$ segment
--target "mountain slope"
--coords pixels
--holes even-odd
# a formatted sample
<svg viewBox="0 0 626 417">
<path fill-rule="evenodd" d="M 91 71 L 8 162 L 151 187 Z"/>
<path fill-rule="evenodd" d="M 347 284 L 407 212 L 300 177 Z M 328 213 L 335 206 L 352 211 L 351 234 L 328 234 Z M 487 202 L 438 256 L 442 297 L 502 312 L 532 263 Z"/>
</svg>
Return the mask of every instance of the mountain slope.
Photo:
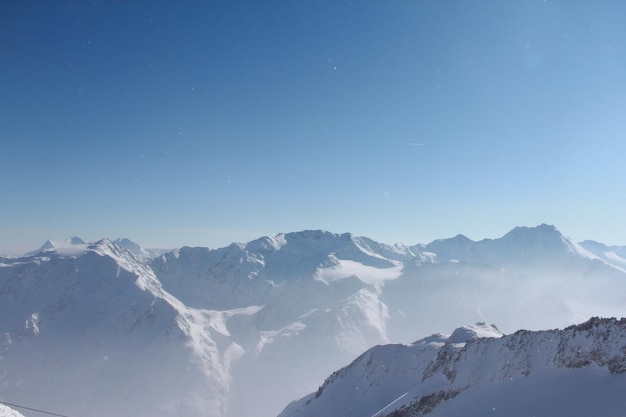
<svg viewBox="0 0 626 417">
<path fill-rule="evenodd" d="M 392 345 L 376 347 L 365 353 L 347 367 L 335 373 L 314 393 L 289 405 L 279 417 L 342 416 L 412 417 L 417 416 L 472 416 L 485 415 L 527 416 L 578 415 L 613 416 L 626 414 L 626 405 L 623 400 L 623 387 L 626 382 L 626 320 L 594 318 L 585 323 L 562 330 L 538 331 L 520 331 L 504 337 L 495 327 L 481 323 L 456 330 L 450 337 L 436 335 L 408 345 Z"/>
<path fill-rule="evenodd" d="M 106 239 L 93 245 L 74 245 L 60 249 L 50 249 L 40 256 L 5 261 L 0 270 L 0 363 L 2 367 L 2 396 L 17 403 L 23 402 L 38 408 L 58 410 L 69 415 L 107 416 L 112 415 L 192 415 L 212 409 L 213 416 L 223 415 L 229 380 L 228 365 L 211 334 L 212 318 L 209 312 L 190 309 L 165 292 L 147 265 Z"/>
<path fill-rule="evenodd" d="M 590 240 L 587 240 L 580 243 L 581 246 L 596 256 L 609 264 L 626 271 L 626 246 L 609 246 L 602 243 Z"/>
<path fill-rule="evenodd" d="M 387 271 L 388 279 L 399 275 L 400 259 L 409 259 L 414 255 L 404 252 L 405 248 L 398 249 L 349 234 L 336 234 L 320 231 L 304 231 L 256 239 L 246 244 L 235 244 L 215 250 L 185 247 L 163 255 L 153 260 L 151 265 L 165 289 L 189 305 L 222 310 L 262 304 L 281 292 L 280 285 L 300 280 L 319 279 L 327 281 L 359 275 L 365 280 L 368 276 L 367 272 L 376 279 L 385 279 L 383 271 Z M 376 250 L 384 253 L 387 257 L 380 254 Z"/>
<path fill-rule="evenodd" d="M 428 245 L 385 245 L 364 237 L 318 231 L 303 231 L 261 238 L 215 250 L 185 247 L 151 259 L 126 240 L 54 246 L 27 258 L 0 258 L 0 380 L 11 396 L 36 399 L 57 410 L 94 415 L 130 415 L 130 411 L 166 416 L 198 414 L 225 417 L 265 417 L 277 414 L 290 401 L 316 389 L 329 373 L 350 363 L 358 355 L 375 345 L 403 342 L 469 321 L 497 322 L 504 331 L 568 326 L 594 315 L 626 315 L 626 272 L 588 250 L 580 247 L 551 226 L 543 225 L 533 228 L 517 228 L 501 238 L 476 242 L 462 236 L 435 241 Z"/>
<path fill-rule="evenodd" d="M 516 227 L 502 237 L 495 239 L 485 239 L 477 242 L 473 241 L 462 235 L 449 239 L 438 239 L 425 246 L 425 250 L 436 254 L 437 262 L 468 262 L 489 264 L 496 260 L 500 263 L 511 267 L 530 267 L 537 265 L 543 268 L 551 264 L 569 262 L 576 262 L 582 259 L 596 259 L 595 255 L 565 236 L 552 225 L 543 224 L 536 227 Z"/>
<path fill-rule="evenodd" d="M 424 246 L 427 261 L 415 260 L 405 263 L 402 276 L 386 284 L 380 298 L 389 308 L 388 338 L 406 343 L 417 327 L 423 334 L 436 332 L 442 328 L 456 327 L 459 319 L 498 322 L 501 328 L 507 331 L 523 328 L 537 329 L 564 326 L 582 321 L 593 315 L 626 315 L 626 311 L 623 307 L 626 300 L 626 276 L 624 271 L 604 261 L 562 234 L 554 226 L 542 225 L 532 228 L 522 227 L 514 229 L 501 238 L 474 242 L 462 236 L 436 241 Z"/>
</svg>

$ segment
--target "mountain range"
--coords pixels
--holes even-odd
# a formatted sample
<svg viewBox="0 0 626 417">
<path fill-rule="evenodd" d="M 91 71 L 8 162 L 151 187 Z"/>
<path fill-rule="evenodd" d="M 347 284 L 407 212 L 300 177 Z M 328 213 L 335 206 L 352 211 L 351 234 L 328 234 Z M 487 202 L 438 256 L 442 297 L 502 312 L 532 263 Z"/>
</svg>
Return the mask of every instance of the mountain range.
<svg viewBox="0 0 626 417">
<path fill-rule="evenodd" d="M 156 257 L 164 253 L 171 251 L 171 249 L 145 248 L 133 241 L 127 238 L 118 238 L 112 242 L 120 247 L 127 249 L 135 255 L 139 257 L 152 258 Z M 39 254 L 48 250 L 68 247 L 71 246 L 84 245 L 85 243 L 79 236 L 74 236 L 62 241 L 58 241 L 48 240 L 38 249 L 27 253 L 23 256 L 33 256 Z"/>
<path fill-rule="evenodd" d="M 334 417 L 357 416 L 388 417 L 449 416 L 481 416 L 488 415 L 513 417 L 540 416 L 620 416 L 626 414 L 623 392 L 626 385 L 626 320 L 592 318 L 587 322 L 560 330 L 534 331 L 519 331 L 509 335 L 502 334 L 497 327 L 483 323 L 458 328 L 450 335 L 436 334 L 407 345 L 389 345 L 373 347 L 348 366 L 332 374 L 317 391 L 289 405 L 279 417 Z"/>
<path fill-rule="evenodd" d="M 347 365 L 372 346 L 394 343 L 410 344 L 414 339 L 472 322 L 495 322 L 505 334 L 521 328 L 536 330 L 580 324 L 592 316 L 624 316 L 626 312 L 626 249 L 590 241 L 575 243 L 552 226 L 518 227 L 500 238 L 473 241 L 461 235 L 414 246 L 381 244 L 365 237 L 317 231 L 286 233 L 216 249 L 184 247 L 160 254 L 147 252 L 129 240 L 102 240 L 89 244 L 75 237 L 61 244 L 53 242 L 23 257 L 0 257 L 0 399 L 73 416 L 167 416 L 264 417 L 277 415 L 287 403 L 316 390 L 330 373 Z"/>
</svg>

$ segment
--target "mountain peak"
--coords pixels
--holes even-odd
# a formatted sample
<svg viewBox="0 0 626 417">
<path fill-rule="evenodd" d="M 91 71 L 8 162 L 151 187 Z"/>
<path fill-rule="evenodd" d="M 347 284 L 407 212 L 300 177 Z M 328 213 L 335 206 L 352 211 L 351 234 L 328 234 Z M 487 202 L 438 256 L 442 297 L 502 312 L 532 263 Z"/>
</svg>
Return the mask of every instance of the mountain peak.
<svg viewBox="0 0 626 417">
<path fill-rule="evenodd" d="M 553 225 L 543 223 L 539 225 L 534 227 L 520 226 L 516 227 L 502 237 L 505 238 L 522 238 L 520 237 L 529 238 L 535 238 L 540 236 L 556 238 L 556 237 L 561 238 L 563 236 L 559 230 Z"/>
<path fill-rule="evenodd" d="M 86 243 L 80 237 L 76 236 L 73 236 L 69 238 L 63 243 L 65 243 L 69 245 L 81 245 Z"/>
<path fill-rule="evenodd" d="M 441 261 L 454 261 L 465 260 L 471 256 L 475 242 L 460 233 L 453 238 L 439 239 L 433 241 L 425 246 L 424 249 L 428 252 L 432 252 L 437 254 L 437 259 Z"/>
<path fill-rule="evenodd" d="M 352 239 L 352 234 L 348 233 L 338 234 L 327 231 L 316 229 L 318 230 L 307 230 L 309 229 L 300 231 L 283 234 L 286 239 L 311 239 L 315 240 L 330 239 L 338 239 L 347 241 Z"/>
<path fill-rule="evenodd" d="M 52 249 L 56 247 L 57 245 L 54 241 L 50 240 L 46 240 L 42 245 L 36 252 L 41 252 L 48 249 Z"/>
<path fill-rule="evenodd" d="M 505 336 L 494 324 L 488 325 L 483 322 L 478 322 L 472 325 L 468 325 L 455 329 L 448 339 L 448 343 L 465 343 L 470 340 L 489 337 L 493 338 L 493 337 L 497 338 Z"/>
<path fill-rule="evenodd" d="M 87 244 L 79 237 L 77 236 L 73 236 L 61 241 L 47 240 L 43 245 L 36 250 L 26 253 L 25 256 L 34 256 L 46 251 L 53 250 L 57 251 L 66 248 L 70 248 L 79 246 Z"/>
<path fill-rule="evenodd" d="M 570 256 L 572 255 L 581 256 L 588 259 L 597 259 L 598 257 L 580 245 L 561 233 L 554 225 L 542 224 L 535 227 L 516 227 L 501 238 L 496 240 L 505 248 L 522 253 L 533 253 L 536 259 L 548 258 L 558 256 Z M 495 241 L 489 241 L 488 245 Z"/>
<path fill-rule="evenodd" d="M 127 249 L 137 256 L 144 257 L 148 257 L 149 255 L 147 251 L 142 248 L 142 246 L 133 241 L 128 238 L 119 238 L 112 242 L 120 247 Z"/>
</svg>

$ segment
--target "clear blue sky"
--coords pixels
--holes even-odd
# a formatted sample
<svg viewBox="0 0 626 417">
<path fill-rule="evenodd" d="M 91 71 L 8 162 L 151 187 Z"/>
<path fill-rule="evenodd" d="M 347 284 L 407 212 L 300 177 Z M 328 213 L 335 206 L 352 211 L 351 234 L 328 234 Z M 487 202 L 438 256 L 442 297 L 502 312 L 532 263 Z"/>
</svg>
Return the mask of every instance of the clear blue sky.
<svg viewBox="0 0 626 417">
<path fill-rule="evenodd" d="M 462 233 L 473 239 L 500 236 L 515 226 L 551 223 L 576 240 L 591 239 L 626 245 L 626 2 L 622 1 L 275 1 L 8 1 L 0 3 L 0 253 L 37 248 L 44 240 L 78 235 L 86 239 L 129 237 L 147 247 L 202 246 L 216 247 L 265 235 L 307 229 L 351 232 L 385 242 L 419 243 Z"/>
</svg>

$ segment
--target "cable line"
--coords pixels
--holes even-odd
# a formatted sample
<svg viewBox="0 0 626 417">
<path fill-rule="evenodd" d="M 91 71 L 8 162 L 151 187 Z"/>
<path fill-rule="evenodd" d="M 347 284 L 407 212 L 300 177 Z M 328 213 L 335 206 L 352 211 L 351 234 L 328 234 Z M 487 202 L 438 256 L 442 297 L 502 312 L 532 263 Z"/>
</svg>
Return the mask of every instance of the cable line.
<svg viewBox="0 0 626 417">
<path fill-rule="evenodd" d="M 33 408 L 25 406 L 7 402 L 3 401 L 0 401 L 0 404 L 6 405 L 10 407 L 14 407 L 45 414 L 60 417 L 70 417 L 65 415 L 64 415 Z"/>
</svg>

